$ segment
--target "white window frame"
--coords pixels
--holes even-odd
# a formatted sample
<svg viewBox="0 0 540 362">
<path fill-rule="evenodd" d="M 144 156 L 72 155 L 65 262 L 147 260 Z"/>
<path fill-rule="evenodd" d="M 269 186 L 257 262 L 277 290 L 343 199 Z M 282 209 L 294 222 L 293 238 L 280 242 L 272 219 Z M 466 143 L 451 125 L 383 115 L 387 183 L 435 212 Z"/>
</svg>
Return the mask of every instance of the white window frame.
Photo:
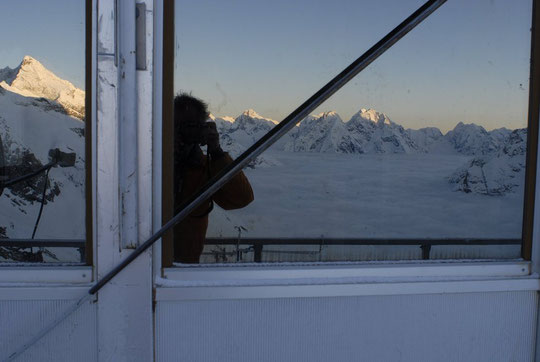
<svg viewBox="0 0 540 362">
<path fill-rule="evenodd" d="M 14 299 L 17 293 L 13 294 L 12 286 L 16 286 L 20 292 L 20 287 L 55 286 L 66 286 L 89 285 L 95 278 L 96 252 L 96 234 L 95 222 L 92 222 L 92 265 L 69 265 L 72 263 L 54 263 L 50 265 L 26 263 L 7 263 L 0 266 L 0 298 L 5 295 L 9 299 Z M 91 0 L 92 11 L 91 24 L 92 37 L 91 52 L 91 130 L 92 135 L 91 142 L 91 169 L 92 178 L 86 182 L 91 182 L 92 192 L 92 200 L 85 200 L 85 212 L 87 202 L 92 202 L 92 221 L 96 220 L 96 172 L 97 168 L 96 147 L 96 90 L 97 58 L 96 47 L 97 25 L 97 1 Z M 68 295 L 77 295 L 74 288 Z M 41 291 L 33 296 L 41 296 Z"/>
<path fill-rule="evenodd" d="M 359 262 L 347 263 L 274 263 L 270 265 L 265 263 L 216 265 L 208 264 L 204 265 L 162 268 L 161 241 L 154 246 L 154 284 L 156 288 L 156 301 L 205 300 L 293 297 L 317 297 L 340 296 L 447 293 L 502 291 L 540 291 L 540 252 L 538 227 L 540 223 L 539 213 L 535 212 L 532 242 L 532 262 L 521 259 L 504 261 L 498 260 L 452 260 Z M 154 146 L 154 231 L 161 227 L 162 193 L 162 164 L 161 149 Z M 163 87 L 162 71 L 163 57 L 163 28 L 158 26 L 155 30 L 155 73 L 154 94 L 161 100 Z M 162 115 L 161 102 L 155 102 L 154 112 L 154 145 L 161 145 L 162 135 Z M 156 24 L 163 24 L 163 4 L 155 8 Z M 537 166 L 535 189 L 539 190 L 540 173 Z M 538 191 L 535 195 L 535 211 L 540 203 Z"/>
</svg>

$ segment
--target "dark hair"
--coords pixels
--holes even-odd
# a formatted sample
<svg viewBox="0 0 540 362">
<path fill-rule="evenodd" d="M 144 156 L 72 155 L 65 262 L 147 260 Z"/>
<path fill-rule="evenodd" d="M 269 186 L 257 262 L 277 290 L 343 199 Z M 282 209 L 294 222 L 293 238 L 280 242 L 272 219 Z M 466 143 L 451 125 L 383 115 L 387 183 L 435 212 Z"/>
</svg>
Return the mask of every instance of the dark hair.
<svg viewBox="0 0 540 362">
<path fill-rule="evenodd" d="M 195 124 L 206 122 L 209 116 L 208 108 L 207 104 L 203 101 L 199 99 L 194 97 L 187 93 L 179 93 L 174 99 L 174 113 L 175 129 L 182 123 Z"/>
</svg>

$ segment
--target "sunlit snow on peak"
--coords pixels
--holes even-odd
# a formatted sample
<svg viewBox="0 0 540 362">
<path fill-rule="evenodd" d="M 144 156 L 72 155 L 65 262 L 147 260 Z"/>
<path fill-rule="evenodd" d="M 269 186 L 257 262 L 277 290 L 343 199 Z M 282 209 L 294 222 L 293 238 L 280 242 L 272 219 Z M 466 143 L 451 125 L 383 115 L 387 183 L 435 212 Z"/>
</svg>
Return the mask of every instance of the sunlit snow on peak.
<svg viewBox="0 0 540 362">
<path fill-rule="evenodd" d="M 341 119 L 337 112 L 333 111 L 326 111 L 328 112 L 323 112 L 315 116 L 315 118 L 337 118 Z"/>
<path fill-rule="evenodd" d="M 233 117 L 225 116 L 223 117 L 219 117 L 225 121 L 232 123 L 234 123 L 235 119 Z"/>
<path fill-rule="evenodd" d="M 77 88 L 70 82 L 60 78 L 46 68 L 36 59 L 26 54 L 18 67 L 14 69 L 6 68 L 0 70 L 0 87 L 12 92 L 26 97 L 43 98 L 56 102 L 63 107 L 68 114 L 80 119 L 84 119 L 85 97 L 85 92 Z"/>
<path fill-rule="evenodd" d="M 271 122 L 275 124 L 278 124 L 279 122 L 275 120 L 268 118 L 266 118 L 258 114 L 255 110 L 251 109 L 247 109 L 238 117 L 237 117 L 236 121 L 238 121 L 238 119 L 243 119 L 246 117 L 254 119 L 259 119 Z"/>
<path fill-rule="evenodd" d="M 248 109 L 243 112 L 242 111 L 242 115 L 247 116 L 254 118 L 264 118 L 258 114 L 255 110 L 251 109 Z"/>
<path fill-rule="evenodd" d="M 212 121 L 224 121 L 230 123 L 234 123 L 235 119 L 233 117 L 227 116 L 223 116 L 217 117 L 210 113 L 209 115 L 209 119 Z"/>
<path fill-rule="evenodd" d="M 362 119 L 370 121 L 377 123 L 383 123 L 387 125 L 391 125 L 393 123 L 388 116 L 373 109 L 369 108 L 370 109 L 362 108 L 361 107 L 360 111 L 353 115 L 353 116 L 351 120 L 355 119 L 360 120 L 358 119 Z"/>
</svg>

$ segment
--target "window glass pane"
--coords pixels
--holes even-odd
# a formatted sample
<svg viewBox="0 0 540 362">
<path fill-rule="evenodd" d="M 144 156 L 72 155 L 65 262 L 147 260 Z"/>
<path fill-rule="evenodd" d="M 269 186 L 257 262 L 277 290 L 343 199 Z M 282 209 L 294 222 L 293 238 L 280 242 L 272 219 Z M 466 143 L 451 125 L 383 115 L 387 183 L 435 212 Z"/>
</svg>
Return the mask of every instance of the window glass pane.
<svg viewBox="0 0 540 362">
<path fill-rule="evenodd" d="M 4 184 L 0 199 L 0 262 L 84 262 L 85 219 L 85 1 L 60 0 L 48 1 L 18 1 L 3 2 L 0 15 L 0 82 L 0 162 L 1 180 Z"/>
<path fill-rule="evenodd" d="M 231 211 L 216 207 L 209 215 L 208 239 L 200 262 L 301 261 L 340 261 L 439 258 L 519 258 L 522 235 L 530 47 L 531 2 L 475 1 L 456 0 L 448 2 L 343 88 L 244 171 L 253 188 L 255 199 L 246 207 Z M 412 1 L 266 2 L 191 2 L 176 0 L 175 91 L 189 91 L 208 102 L 212 120 L 217 124 L 222 148 L 235 158 L 357 57 L 424 3 Z"/>
</svg>

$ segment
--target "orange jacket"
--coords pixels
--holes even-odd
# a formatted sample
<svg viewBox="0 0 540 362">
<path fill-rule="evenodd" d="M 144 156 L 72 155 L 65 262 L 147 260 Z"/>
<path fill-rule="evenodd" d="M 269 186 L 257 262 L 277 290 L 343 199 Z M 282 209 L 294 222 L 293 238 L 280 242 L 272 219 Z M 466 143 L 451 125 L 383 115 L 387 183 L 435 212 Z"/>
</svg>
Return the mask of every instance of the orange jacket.
<svg viewBox="0 0 540 362">
<path fill-rule="evenodd" d="M 205 241 L 208 224 L 208 212 L 211 207 L 210 199 L 204 202 L 187 217 L 174 228 L 174 259 L 176 262 L 189 263 L 198 263 L 203 250 Z M 206 184 L 208 180 L 226 166 L 233 162 L 232 158 L 226 153 L 217 159 L 211 159 L 210 163 L 205 155 L 203 158 L 202 166 L 187 169 L 183 176 L 180 195 L 181 202 L 184 202 Z M 243 172 L 240 172 L 213 195 L 212 200 L 223 209 L 228 210 L 241 208 L 247 206 L 254 198 L 253 191 L 249 182 Z"/>
</svg>

